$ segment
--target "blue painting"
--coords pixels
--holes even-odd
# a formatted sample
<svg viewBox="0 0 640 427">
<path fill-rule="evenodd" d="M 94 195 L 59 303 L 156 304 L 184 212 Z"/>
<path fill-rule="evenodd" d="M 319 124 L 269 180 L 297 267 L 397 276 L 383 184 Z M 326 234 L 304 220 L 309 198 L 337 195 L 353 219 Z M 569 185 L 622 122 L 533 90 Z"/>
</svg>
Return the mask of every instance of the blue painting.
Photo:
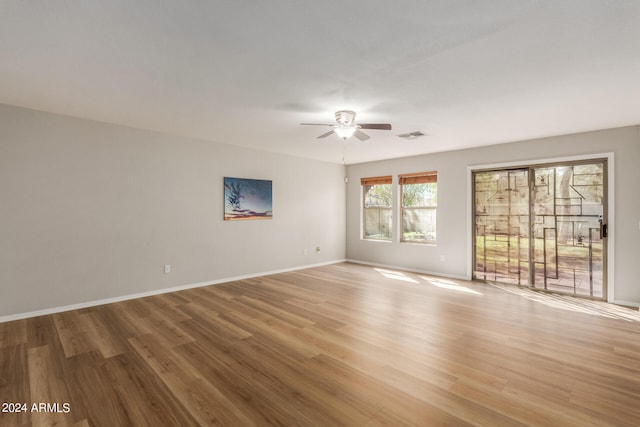
<svg viewBox="0 0 640 427">
<path fill-rule="evenodd" d="M 272 181 L 268 180 L 260 180 L 224 177 L 224 220 L 245 220 L 272 219 Z"/>
</svg>

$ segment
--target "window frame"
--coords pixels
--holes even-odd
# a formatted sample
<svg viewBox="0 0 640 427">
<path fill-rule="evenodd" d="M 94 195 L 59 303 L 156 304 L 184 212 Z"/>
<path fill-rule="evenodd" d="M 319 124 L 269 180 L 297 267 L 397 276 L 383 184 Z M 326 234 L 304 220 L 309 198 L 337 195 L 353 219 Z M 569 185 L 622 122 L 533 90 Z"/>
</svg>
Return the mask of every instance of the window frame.
<svg viewBox="0 0 640 427">
<path fill-rule="evenodd" d="M 369 241 L 392 242 L 394 233 L 393 230 L 393 181 L 391 175 L 384 175 L 386 176 L 381 176 L 361 178 L 361 202 L 362 214 L 361 219 L 362 223 L 360 228 L 361 232 L 361 239 Z M 366 233 L 367 223 L 367 211 L 374 209 L 380 211 L 388 211 L 390 215 L 389 234 L 389 238 L 371 237 L 367 237 Z M 365 191 L 365 187 L 376 185 L 390 185 L 391 197 L 389 207 L 378 206 L 374 207 L 367 207 L 366 204 L 367 191 Z"/>
<path fill-rule="evenodd" d="M 405 243 L 425 245 L 437 245 L 437 200 L 437 171 L 430 171 L 428 172 L 423 172 L 398 175 L 399 207 L 399 237 L 400 243 Z M 404 226 L 405 222 L 405 211 L 418 211 L 425 210 L 433 211 L 434 225 L 434 230 L 435 238 L 431 240 L 426 239 L 426 235 L 424 240 L 410 239 L 405 238 Z M 435 205 L 429 205 L 409 207 L 404 207 L 404 199 L 405 195 L 404 186 L 413 184 L 436 184 L 436 201 Z"/>
</svg>

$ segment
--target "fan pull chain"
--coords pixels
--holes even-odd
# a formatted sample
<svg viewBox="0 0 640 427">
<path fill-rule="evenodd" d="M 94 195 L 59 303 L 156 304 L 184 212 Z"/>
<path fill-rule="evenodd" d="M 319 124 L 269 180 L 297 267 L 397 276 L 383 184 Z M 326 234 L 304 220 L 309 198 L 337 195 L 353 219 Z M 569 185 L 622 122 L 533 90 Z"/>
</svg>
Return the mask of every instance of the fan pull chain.
<svg viewBox="0 0 640 427">
<path fill-rule="evenodd" d="M 346 166 L 345 158 L 346 148 L 346 141 L 343 141 L 343 154 L 342 158 L 343 166 Z"/>
</svg>

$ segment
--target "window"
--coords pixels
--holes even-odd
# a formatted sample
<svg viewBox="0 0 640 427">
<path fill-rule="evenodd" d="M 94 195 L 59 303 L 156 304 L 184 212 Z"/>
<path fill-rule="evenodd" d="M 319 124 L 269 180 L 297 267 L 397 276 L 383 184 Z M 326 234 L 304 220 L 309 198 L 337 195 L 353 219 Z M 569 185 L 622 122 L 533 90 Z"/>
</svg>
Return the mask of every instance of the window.
<svg viewBox="0 0 640 427">
<path fill-rule="evenodd" d="M 381 240 L 391 240 L 392 212 L 392 176 L 380 176 L 382 177 L 362 178 L 361 183 L 363 190 L 363 226 L 362 235 L 364 239 Z"/>
<path fill-rule="evenodd" d="M 424 172 L 419 173 L 399 175 L 399 179 L 401 198 L 401 207 L 402 229 L 401 242 L 425 243 L 436 243 L 436 218 L 437 196 L 437 172 Z"/>
</svg>

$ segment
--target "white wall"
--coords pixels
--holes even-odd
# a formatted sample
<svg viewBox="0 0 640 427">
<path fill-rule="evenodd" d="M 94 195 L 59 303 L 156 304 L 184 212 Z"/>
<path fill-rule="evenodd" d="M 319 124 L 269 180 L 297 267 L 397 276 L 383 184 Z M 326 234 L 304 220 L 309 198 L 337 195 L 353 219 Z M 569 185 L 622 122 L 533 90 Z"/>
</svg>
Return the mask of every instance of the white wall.
<svg viewBox="0 0 640 427">
<path fill-rule="evenodd" d="M 0 320 L 25 313 L 198 283 L 341 260 L 345 255 L 345 199 L 344 166 L 257 151 L 0 105 Z M 273 180 L 274 220 L 232 222 L 223 220 L 223 176 Z M 171 273 L 163 274 L 164 264 L 171 264 Z M 315 246 L 321 246 L 321 252 L 316 255 Z"/>
<path fill-rule="evenodd" d="M 609 217 L 609 228 L 614 237 L 614 301 L 640 305 L 640 286 L 638 264 L 640 257 L 640 148 L 640 126 L 629 127 L 491 146 L 347 166 L 349 181 L 347 192 L 347 259 L 399 267 L 457 277 L 466 277 L 472 262 L 468 250 L 471 239 L 467 227 L 469 219 L 467 204 L 470 199 L 468 177 L 468 166 L 478 165 L 529 161 L 610 152 L 614 153 L 614 217 Z M 392 242 L 377 242 L 362 240 L 360 236 L 361 210 L 361 195 L 360 178 L 392 174 L 397 184 L 397 174 L 438 170 L 437 246 L 428 246 L 399 243 L 397 238 Z M 393 218 L 398 218 L 397 206 Z"/>
<path fill-rule="evenodd" d="M 640 129 L 631 127 L 348 166 L 347 206 L 345 202 L 344 166 L 336 165 L 89 121 L 0 105 L 0 321 L 26 313 L 199 283 L 335 261 L 345 258 L 443 274 L 464 277 L 471 262 L 468 256 L 467 170 L 470 165 L 503 163 L 610 152 L 615 155 L 615 217 L 610 218 L 610 229 L 615 238 L 615 301 L 640 303 L 637 263 L 640 258 L 640 166 Z M 360 177 L 437 170 L 439 173 L 438 246 L 428 246 L 360 240 Z M 273 180 L 274 220 L 268 221 L 224 222 L 222 218 L 223 176 Z M 173 266 L 171 274 L 162 274 L 165 263 Z"/>
</svg>

